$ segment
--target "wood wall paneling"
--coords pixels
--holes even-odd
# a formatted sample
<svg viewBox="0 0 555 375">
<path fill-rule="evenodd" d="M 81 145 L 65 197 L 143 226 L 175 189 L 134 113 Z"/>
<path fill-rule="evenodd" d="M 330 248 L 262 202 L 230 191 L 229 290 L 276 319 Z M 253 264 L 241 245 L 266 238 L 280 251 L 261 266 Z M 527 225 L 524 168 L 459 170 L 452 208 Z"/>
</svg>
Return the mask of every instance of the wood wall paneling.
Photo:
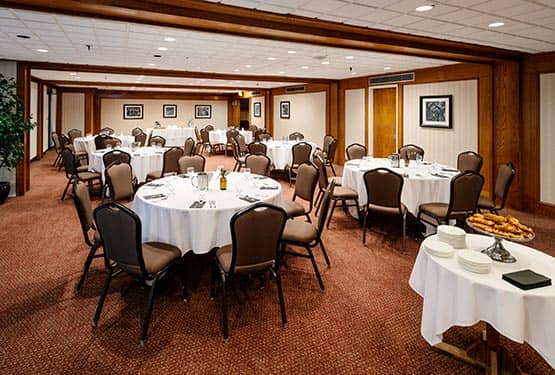
<svg viewBox="0 0 555 375">
<path fill-rule="evenodd" d="M 43 148 L 44 126 L 43 127 L 45 113 L 44 112 L 44 83 L 39 81 L 38 85 L 37 102 L 38 103 L 37 110 L 37 143 L 37 159 L 41 159 L 44 153 Z"/>
<path fill-rule="evenodd" d="M 16 195 L 24 195 L 26 191 L 28 191 L 30 187 L 30 160 L 29 156 L 30 138 L 29 131 L 23 135 L 24 149 L 24 154 L 22 159 L 16 167 Z M 31 81 L 30 66 L 24 63 L 18 62 L 17 65 L 17 76 L 16 80 L 17 84 L 17 94 L 22 100 L 24 112 L 24 120 L 30 120 L 30 85 Z"/>
<path fill-rule="evenodd" d="M 266 131 L 270 134 L 274 135 L 274 128 L 273 117 L 274 113 L 273 100 L 273 96 L 271 92 L 271 90 L 269 90 L 265 92 L 265 123 Z"/>
<path fill-rule="evenodd" d="M 55 131 L 58 135 L 62 134 L 62 125 L 63 103 L 63 90 L 59 87 L 57 87 L 56 92 L 56 120 Z"/>
<path fill-rule="evenodd" d="M 373 153 L 375 157 L 381 158 L 386 157 L 391 153 L 396 152 L 396 129 L 397 95 L 396 88 L 384 88 L 382 89 L 375 89 L 373 92 L 374 103 L 373 101 L 373 112 L 374 116 L 373 127 L 374 140 L 373 147 Z"/>
<path fill-rule="evenodd" d="M 84 122 L 84 129 L 83 134 L 92 133 L 93 129 L 94 119 L 95 115 L 94 106 L 95 94 L 95 90 L 90 89 L 85 91 L 85 109 L 84 113 L 85 117 Z"/>
</svg>

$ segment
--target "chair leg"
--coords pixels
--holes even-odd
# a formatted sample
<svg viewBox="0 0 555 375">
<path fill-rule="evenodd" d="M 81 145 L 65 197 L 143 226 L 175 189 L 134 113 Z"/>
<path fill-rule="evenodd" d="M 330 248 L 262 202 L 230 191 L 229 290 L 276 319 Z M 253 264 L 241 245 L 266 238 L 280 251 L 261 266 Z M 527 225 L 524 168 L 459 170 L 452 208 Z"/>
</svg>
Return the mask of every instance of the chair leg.
<svg viewBox="0 0 555 375">
<path fill-rule="evenodd" d="M 415 228 L 414 235 L 415 238 L 418 238 L 418 234 L 420 223 L 421 216 L 421 212 L 419 211 L 417 215 Z"/>
<path fill-rule="evenodd" d="M 92 326 L 97 328 L 98 323 L 106 296 L 110 283 L 113 272 L 113 268 L 108 268 L 105 281 L 104 287 L 101 293 L 101 295 L 98 302 L 95 314 L 93 318 Z"/>
<path fill-rule="evenodd" d="M 65 196 L 70 186 L 73 181 L 73 179 L 69 179 L 65 188 L 62 195 L 61 200 L 63 201 L 65 198 Z"/>
<path fill-rule="evenodd" d="M 404 214 L 402 216 L 402 245 L 403 253 L 407 252 L 406 251 L 406 217 L 407 213 L 405 211 Z"/>
<path fill-rule="evenodd" d="M 186 302 L 188 301 L 188 294 L 187 275 L 186 264 L 183 258 L 180 259 L 181 277 L 183 291 L 182 296 L 183 301 Z"/>
<path fill-rule="evenodd" d="M 333 174 L 335 175 L 333 176 L 337 176 L 336 173 L 336 172 L 333 166 L 333 163 L 329 162 L 329 165 L 331 169 Z"/>
<path fill-rule="evenodd" d="M 313 267 L 315 271 L 316 275 L 320 288 L 321 292 L 325 292 L 325 288 L 319 271 L 311 248 L 307 246 L 306 248 L 309 254 Z"/>
<path fill-rule="evenodd" d="M 369 212 L 368 207 L 364 212 L 363 225 L 362 223 L 363 229 L 363 236 L 362 240 L 363 244 L 366 244 L 366 232 L 368 216 Z"/>
<path fill-rule="evenodd" d="M 320 238 L 318 241 L 327 265 L 329 268 L 331 265 L 331 264 L 328 257 L 327 253 L 322 240 Z"/>
<path fill-rule="evenodd" d="M 280 271 L 278 266 L 276 266 L 274 270 L 274 273 L 276 278 L 278 293 L 278 298 L 279 298 L 281 317 L 283 329 L 287 327 L 287 320 L 285 306 L 284 298 L 283 293 L 281 279 Z"/>
<path fill-rule="evenodd" d="M 214 301 L 216 294 L 216 280 L 217 276 L 216 261 L 214 258 L 211 266 L 210 283 L 210 299 Z"/>
<path fill-rule="evenodd" d="M 156 288 L 158 280 L 158 275 L 154 279 L 149 293 L 147 307 L 143 321 L 142 326 L 140 340 L 140 346 L 144 346 L 147 336 L 149 324 L 152 312 L 153 307 Z"/>
<path fill-rule="evenodd" d="M 227 343 L 229 339 L 228 325 L 227 310 L 227 306 L 226 285 L 226 277 L 224 272 L 220 270 L 220 274 L 222 282 L 222 311 L 223 325 L 223 329 L 224 343 Z"/>
<path fill-rule="evenodd" d="M 319 190 L 315 201 L 316 208 L 315 212 L 315 216 L 318 216 L 318 212 L 320 208 L 321 202 L 321 198 L 323 197 L 323 193 L 322 190 Z"/>
<path fill-rule="evenodd" d="M 335 209 L 337 204 L 337 200 L 335 199 L 334 198 L 334 202 L 330 213 L 328 219 L 326 228 L 328 228 L 329 230 L 330 223 Z"/>
<path fill-rule="evenodd" d="M 83 267 L 83 271 L 79 281 L 76 287 L 76 292 L 79 293 L 85 278 L 87 274 L 90 267 L 90 265 L 98 248 L 98 246 L 96 245 L 92 245 L 90 249 Z"/>
</svg>

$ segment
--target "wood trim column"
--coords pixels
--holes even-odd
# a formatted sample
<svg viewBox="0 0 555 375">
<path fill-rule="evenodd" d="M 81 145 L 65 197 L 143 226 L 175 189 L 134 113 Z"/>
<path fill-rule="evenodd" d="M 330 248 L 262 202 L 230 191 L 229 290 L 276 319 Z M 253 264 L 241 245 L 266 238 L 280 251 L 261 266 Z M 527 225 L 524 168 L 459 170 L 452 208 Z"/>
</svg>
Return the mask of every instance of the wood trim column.
<svg viewBox="0 0 555 375">
<path fill-rule="evenodd" d="M 404 144 L 403 136 L 404 138 L 404 121 L 403 123 L 404 115 L 404 84 L 398 84 L 397 87 L 397 142 L 398 148 Z"/>
<path fill-rule="evenodd" d="M 37 100 L 37 159 L 41 159 L 44 153 L 43 150 L 44 128 L 44 83 L 41 81 L 39 81 L 37 87 L 38 85 Z"/>
<path fill-rule="evenodd" d="M 56 87 L 56 124 L 55 128 L 58 135 L 62 134 L 62 123 L 63 101 L 63 91 L 60 87 Z"/>
<path fill-rule="evenodd" d="M 30 186 L 30 132 L 26 132 L 23 136 L 24 148 L 24 154 L 22 160 L 16 165 L 16 195 L 23 195 L 29 190 Z M 19 62 L 17 64 L 17 76 L 16 80 L 17 84 L 17 94 L 22 101 L 24 114 L 24 120 L 27 121 L 30 119 L 30 92 L 31 74 L 30 65 Z"/>
<path fill-rule="evenodd" d="M 93 133 L 94 111 L 94 101 L 95 97 L 94 94 L 94 90 L 85 90 L 85 96 L 84 101 L 85 99 L 84 112 L 84 134 Z"/>
<path fill-rule="evenodd" d="M 93 134 L 97 134 L 100 132 L 101 126 L 101 111 L 102 107 L 101 106 L 102 100 L 101 98 L 98 90 L 94 90 L 93 105 L 93 119 L 91 133 Z"/>
<path fill-rule="evenodd" d="M 274 96 L 271 90 L 268 90 L 265 94 L 265 120 L 267 132 L 273 136 L 274 136 L 274 107 L 273 102 Z"/>
<path fill-rule="evenodd" d="M 340 131 L 339 90 L 339 82 L 333 82 L 329 84 L 329 88 L 327 94 L 327 108 L 329 116 L 329 119 L 326 130 L 326 134 L 330 134 L 337 138 L 338 142 L 335 158 L 336 163 L 344 163 L 345 137 L 339 137 Z"/>
</svg>

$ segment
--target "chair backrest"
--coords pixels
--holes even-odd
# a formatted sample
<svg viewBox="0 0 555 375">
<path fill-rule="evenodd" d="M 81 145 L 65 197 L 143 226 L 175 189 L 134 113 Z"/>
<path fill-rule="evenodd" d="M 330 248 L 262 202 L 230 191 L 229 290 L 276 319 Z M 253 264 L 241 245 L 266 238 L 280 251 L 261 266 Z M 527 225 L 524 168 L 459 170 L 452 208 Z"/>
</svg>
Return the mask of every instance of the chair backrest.
<svg viewBox="0 0 555 375">
<path fill-rule="evenodd" d="M 172 172 L 179 173 L 179 165 L 178 161 L 183 155 L 183 150 L 178 147 L 172 147 L 164 152 L 163 159 L 162 177 L 166 173 L 170 173 Z"/>
<path fill-rule="evenodd" d="M 136 136 L 140 134 L 144 133 L 142 129 L 138 127 L 132 129 L 131 134 L 132 136 Z"/>
<path fill-rule="evenodd" d="M 62 149 L 62 144 L 59 136 L 57 133 L 53 132 L 52 135 L 52 141 L 53 139 L 55 149 L 57 153 L 60 153 Z"/>
<path fill-rule="evenodd" d="M 304 139 L 304 135 L 302 133 L 298 132 L 292 132 L 288 137 L 289 140 L 295 140 L 299 139 L 302 140 Z"/>
<path fill-rule="evenodd" d="M 357 143 L 355 143 L 348 145 L 345 151 L 346 151 L 346 155 L 348 160 L 358 159 L 362 159 L 367 154 L 367 150 L 365 146 L 361 144 Z"/>
<path fill-rule="evenodd" d="M 145 146 L 147 141 L 147 134 L 145 133 L 141 133 L 136 135 L 135 136 L 135 142 L 139 142 L 141 147 Z"/>
<path fill-rule="evenodd" d="M 108 138 L 110 139 L 106 139 L 102 140 L 102 148 L 107 148 L 109 144 L 112 148 L 114 148 L 121 145 L 121 141 L 119 139 L 112 137 Z"/>
<path fill-rule="evenodd" d="M 334 162 L 335 155 L 338 143 L 337 139 L 332 138 L 328 146 L 328 150 L 326 153 L 326 157 L 329 162 L 332 163 Z"/>
<path fill-rule="evenodd" d="M 68 131 L 68 135 L 70 143 L 72 144 L 75 138 L 81 137 L 82 135 L 82 131 L 78 129 L 72 129 Z"/>
<path fill-rule="evenodd" d="M 115 201 L 126 200 L 132 200 L 134 195 L 133 175 L 132 168 L 130 164 L 120 160 L 118 160 L 108 165 L 105 170 L 105 178 L 109 188 L 110 194 L 110 198 Z"/>
<path fill-rule="evenodd" d="M 272 138 L 271 134 L 267 133 L 261 133 L 258 135 L 258 139 L 261 141 L 268 141 L 272 139 Z"/>
<path fill-rule="evenodd" d="M 106 134 L 99 134 L 94 138 L 95 146 L 97 150 L 106 148 L 104 141 L 106 140 L 113 139 L 110 135 Z"/>
<path fill-rule="evenodd" d="M 120 268 L 129 273 L 137 275 L 146 276 L 147 274 L 142 252 L 142 245 L 141 241 L 142 231 L 141 222 L 139 217 L 134 212 L 118 202 L 108 202 L 96 208 L 93 213 L 95 223 L 103 244 L 106 263 L 115 261 Z"/>
<path fill-rule="evenodd" d="M 213 125 L 209 124 L 205 126 L 205 129 L 208 131 L 206 132 L 213 131 L 215 129 Z"/>
<path fill-rule="evenodd" d="M 101 131 L 98 133 L 102 134 L 113 135 L 115 133 L 114 129 L 113 129 L 109 127 L 105 127 L 99 130 Z"/>
<path fill-rule="evenodd" d="M 209 136 L 209 132 L 206 128 L 202 128 L 201 130 L 200 128 L 200 133 L 202 142 L 206 144 L 210 143 Z"/>
<path fill-rule="evenodd" d="M 240 158 L 241 154 L 238 143 L 236 139 L 233 139 L 232 142 L 232 146 L 233 156 L 236 161 Z"/>
<path fill-rule="evenodd" d="M 190 137 L 189 136 L 186 140 L 185 139 L 183 151 L 184 149 L 184 155 L 187 156 L 192 156 L 194 151 L 195 143 L 194 139 Z"/>
<path fill-rule="evenodd" d="M 483 164 L 483 159 L 478 153 L 471 151 L 466 151 L 459 154 L 457 158 L 457 169 L 462 172 L 469 171 L 473 171 L 479 173 Z"/>
<path fill-rule="evenodd" d="M 302 164 L 310 161 L 310 157 L 312 149 L 311 145 L 305 142 L 301 142 L 296 144 L 292 146 L 292 162 L 293 166 Z"/>
<path fill-rule="evenodd" d="M 230 221 L 230 225 L 232 237 L 232 257 L 230 269 L 229 273 L 248 273 L 264 269 L 270 267 L 276 259 L 287 216 L 286 212 L 282 208 L 265 203 L 257 203 L 234 214 Z"/>
<path fill-rule="evenodd" d="M 318 182 L 318 178 L 319 174 L 318 169 L 313 165 L 309 163 L 304 163 L 299 166 L 297 172 L 297 176 L 294 193 L 294 198 L 299 197 L 307 201 L 312 205 L 314 194 L 315 189 Z"/>
<path fill-rule="evenodd" d="M 327 218 L 329 211 L 330 202 L 332 193 L 335 188 L 335 182 L 332 180 L 326 190 L 325 190 L 321 205 L 320 212 L 318 219 L 317 228 L 318 238 L 321 235 L 325 227 L 326 218 Z"/>
<path fill-rule="evenodd" d="M 186 155 L 179 158 L 178 162 L 179 168 L 180 173 L 187 173 L 187 167 L 193 167 L 195 172 L 203 172 L 205 169 L 205 158 L 201 155 L 196 155 L 188 156 Z"/>
<path fill-rule="evenodd" d="M 405 160 L 409 159 L 409 158 L 414 160 L 416 154 L 420 154 L 423 160 L 424 158 L 424 149 L 421 147 L 417 145 L 412 144 L 408 144 L 399 148 L 398 153 L 399 151 L 400 157 L 400 158 Z"/>
<path fill-rule="evenodd" d="M 320 154 L 320 153 L 315 152 L 313 156 L 313 158 L 312 162 L 317 169 L 319 173 L 318 174 L 318 185 L 321 191 L 327 188 L 329 183 L 327 174 L 327 170 L 325 164 L 325 162 Z"/>
<path fill-rule="evenodd" d="M 250 169 L 252 173 L 260 175 L 267 176 L 269 173 L 271 162 L 270 158 L 263 154 L 249 154 L 245 159 L 245 167 Z"/>
<path fill-rule="evenodd" d="M 499 210 L 504 207 L 508 194 L 511 185 L 514 178 L 515 172 L 514 166 L 511 162 L 507 162 L 499 167 L 498 175 L 496 180 L 494 194 L 494 199 L 496 198 L 501 201 Z"/>
<path fill-rule="evenodd" d="M 329 148 L 332 141 L 336 139 L 331 135 L 325 135 L 324 137 L 322 149 L 325 153 L 329 153 Z"/>
<path fill-rule="evenodd" d="M 484 180 L 483 176 L 473 171 L 467 171 L 459 174 L 451 179 L 450 198 L 447 213 L 448 217 L 457 218 L 462 218 L 475 211 Z"/>
<path fill-rule="evenodd" d="M 266 155 L 267 153 L 267 147 L 264 143 L 258 142 L 255 141 L 248 144 L 248 152 L 251 154 L 261 154 Z"/>
<path fill-rule="evenodd" d="M 119 161 L 125 163 L 130 164 L 131 160 L 131 155 L 126 152 L 119 150 L 112 150 L 112 151 L 105 153 L 102 157 L 104 165 L 105 169 L 106 168 L 116 161 Z"/>
<path fill-rule="evenodd" d="M 401 214 L 401 196 L 404 180 L 402 176 L 386 168 L 377 168 L 365 172 L 363 177 L 367 194 L 367 204 L 369 204 L 391 208 L 399 208 Z"/>
<path fill-rule="evenodd" d="M 197 142 L 195 146 L 193 151 L 193 155 L 200 155 L 202 154 L 202 150 L 203 146 L 202 142 Z"/>
<path fill-rule="evenodd" d="M 236 138 L 240 133 L 235 129 L 233 128 L 226 131 L 226 142 L 229 146 L 230 145 L 232 144 L 232 140 Z"/>
<path fill-rule="evenodd" d="M 70 146 L 73 144 L 70 141 L 68 136 L 62 133 L 61 135 L 60 133 L 60 139 L 62 148 L 67 148 L 65 147 Z"/>
<path fill-rule="evenodd" d="M 201 134 L 198 128 L 195 125 L 194 129 L 196 138 L 197 138 L 197 142 L 202 142 L 202 139 Z"/>
<path fill-rule="evenodd" d="M 235 138 L 238 144 L 241 154 L 243 154 L 249 152 L 249 150 L 245 140 L 245 138 L 242 134 L 238 134 Z"/>
<path fill-rule="evenodd" d="M 149 138 L 148 145 L 150 146 L 156 144 L 160 145 L 161 147 L 165 147 L 166 141 L 166 140 L 164 137 L 160 136 L 156 135 L 158 136 L 152 136 Z"/>
<path fill-rule="evenodd" d="M 92 245 L 89 235 L 89 230 L 94 229 L 93 220 L 93 214 L 91 201 L 89 191 L 88 184 L 82 181 L 75 180 L 73 186 L 73 198 L 75 206 L 80 222 L 85 241 L 87 244 Z"/>
<path fill-rule="evenodd" d="M 64 165 L 66 176 L 69 179 L 73 178 L 72 177 L 77 175 L 77 171 L 76 167 L 75 156 L 72 151 L 68 148 L 64 148 L 62 151 L 62 157 Z"/>
</svg>

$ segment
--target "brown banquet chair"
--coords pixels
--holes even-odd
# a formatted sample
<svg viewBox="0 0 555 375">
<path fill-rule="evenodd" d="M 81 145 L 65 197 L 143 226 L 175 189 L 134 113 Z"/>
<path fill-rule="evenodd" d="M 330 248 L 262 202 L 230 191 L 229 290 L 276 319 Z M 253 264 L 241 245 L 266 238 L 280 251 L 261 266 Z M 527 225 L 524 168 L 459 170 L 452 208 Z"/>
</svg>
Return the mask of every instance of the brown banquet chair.
<svg viewBox="0 0 555 375">
<path fill-rule="evenodd" d="M 233 156 L 235 160 L 235 165 L 234 163 L 233 171 L 240 171 L 240 170 L 245 164 L 245 160 L 246 156 L 241 153 L 238 143 L 236 139 L 232 139 L 233 151 Z"/>
<path fill-rule="evenodd" d="M 114 129 L 113 129 L 110 127 L 105 127 L 101 129 L 100 129 L 99 133 L 101 134 L 112 135 L 115 133 Z"/>
<path fill-rule="evenodd" d="M 75 138 L 82 137 L 82 131 L 78 129 L 72 129 L 68 131 L 68 132 L 69 141 L 72 145 Z"/>
<path fill-rule="evenodd" d="M 65 171 L 66 177 L 68 181 L 66 186 L 61 197 L 62 202 L 64 200 L 68 190 L 71 185 L 77 180 L 83 181 L 87 183 L 90 191 L 92 191 L 94 187 L 94 183 L 98 181 L 99 187 L 100 185 L 99 191 L 101 191 L 102 181 L 100 173 L 95 172 L 83 171 L 78 171 L 76 163 L 76 158 L 73 152 L 70 149 L 66 148 L 62 151 L 62 155 Z"/>
<path fill-rule="evenodd" d="M 138 127 L 136 127 L 132 129 L 131 134 L 131 135 L 135 137 L 136 136 L 140 134 L 143 134 L 144 133 L 142 129 Z"/>
<path fill-rule="evenodd" d="M 310 158 L 312 151 L 312 147 L 309 143 L 305 142 L 301 142 L 296 144 L 291 148 L 292 154 L 292 160 L 291 165 L 286 165 L 286 170 L 288 174 L 289 182 L 290 186 L 292 180 L 297 180 L 292 176 L 302 163 L 310 163 Z"/>
<path fill-rule="evenodd" d="M 156 145 L 156 144 L 160 146 L 161 147 L 165 147 L 166 143 L 166 139 L 164 137 L 160 136 L 151 136 L 148 141 L 148 146 Z"/>
<path fill-rule="evenodd" d="M 267 146 L 263 143 L 256 141 L 248 144 L 248 152 L 251 154 L 261 154 L 266 155 L 267 153 Z"/>
<path fill-rule="evenodd" d="M 498 214 L 499 210 L 503 209 L 507 198 L 510 187 L 514 178 L 515 172 L 514 166 L 511 162 L 507 162 L 499 167 L 498 175 L 496 180 L 494 192 L 491 198 L 483 196 L 480 196 L 478 200 L 478 210 L 487 210 L 496 214 Z"/>
<path fill-rule="evenodd" d="M 183 150 L 178 147 L 172 147 L 163 153 L 163 165 L 161 171 L 153 171 L 148 173 L 146 177 L 146 182 L 148 182 L 160 178 L 164 177 L 165 174 L 170 173 L 179 173 L 179 166 L 178 161 L 183 155 Z"/>
<path fill-rule="evenodd" d="M 357 143 L 353 143 L 348 146 L 347 147 L 345 151 L 348 160 L 361 159 L 367 154 L 367 150 L 365 146 L 361 144 Z"/>
<path fill-rule="evenodd" d="M 189 137 L 185 140 L 183 149 L 184 151 L 184 156 L 190 156 L 194 155 L 195 142 L 193 138 Z"/>
<path fill-rule="evenodd" d="M 279 265 L 279 255 L 280 243 L 287 218 L 282 208 L 265 203 L 257 203 L 234 214 L 230 222 L 232 244 L 221 247 L 216 251 L 210 285 L 210 298 L 215 300 L 218 280 L 220 281 L 222 296 L 222 328 L 225 343 L 229 338 L 229 333 L 227 311 L 227 293 L 226 288 L 228 284 L 233 286 L 232 279 L 236 276 L 259 274 L 270 270 L 276 281 L 279 300 L 282 324 L 285 329 L 287 325 L 285 306 L 283 295 Z"/>
<path fill-rule="evenodd" d="M 147 141 L 147 137 L 148 137 L 146 133 L 142 133 L 135 135 L 135 142 L 137 142 L 139 143 L 141 147 L 143 147 L 145 146 Z"/>
<path fill-rule="evenodd" d="M 398 152 L 400 156 L 400 159 L 407 160 L 411 158 L 414 158 L 416 154 L 420 154 L 420 155 L 423 161 L 424 157 L 424 149 L 421 147 L 417 145 L 411 144 L 406 144 L 399 148 Z"/>
<path fill-rule="evenodd" d="M 271 162 L 270 158 L 263 154 L 248 154 L 245 159 L 245 168 L 250 168 L 251 172 L 252 173 L 264 176 L 268 176 L 270 170 Z"/>
<path fill-rule="evenodd" d="M 95 209 L 93 214 L 97 230 L 100 234 L 101 241 L 104 248 L 105 265 L 107 272 L 104 286 L 100 296 L 92 323 L 92 327 L 97 327 L 101 313 L 114 272 L 118 269 L 135 277 L 145 286 L 150 286 L 146 311 L 144 315 L 140 337 L 140 345 L 143 346 L 146 342 L 149 324 L 154 302 L 155 293 L 159 280 L 165 277 L 174 266 L 181 268 L 183 288 L 182 300 L 187 301 L 187 289 L 185 284 L 184 269 L 181 256 L 181 251 L 176 247 L 169 244 L 154 242 L 148 242 L 142 243 L 142 228 L 140 218 L 131 210 L 117 202 L 108 202 Z"/>
<path fill-rule="evenodd" d="M 121 202 L 126 202 L 126 204 L 132 204 L 135 192 L 136 185 L 133 177 L 132 166 L 128 163 L 120 160 L 111 163 L 106 167 L 104 175 L 110 194 L 110 200 Z"/>
<path fill-rule="evenodd" d="M 289 218 L 293 218 L 306 215 L 307 221 L 311 221 L 310 215 L 309 215 L 312 210 L 314 202 L 314 192 L 318 181 L 319 171 L 315 166 L 309 163 L 302 163 L 298 169 L 297 182 L 296 182 L 292 200 L 284 202 L 283 206 Z M 298 197 L 308 203 L 308 210 L 303 203 L 300 203 L 297 199 Z"/>
<path fill-rule="evenodd" d="M 459 154 L 457 158 L 457 169 L 462 172 L 469 171 L 473 171 L 479 174 L 483 164 L 483 159 L 478 153 L 471 151 L 466 151 Z"/>
<path fill-rule="evenodd" d="M 290 134 L 289 133 L 288 139 L 291 141 L 296 141 L 298 139 L 302 140 L 304 139 L 304 135 L 302 133 L 298 132 L 294 132 Z"/>
<path fill-rule="evenodd" d="M 186 156 L 186 155 L 179 158 L 178 162 L 179 170 L 181 174 L 187 173 L 187 168 L 193 167 L 195 172 L 203 172 L 205 169 L 205 158 L 201 155 Z"/>
</svg>

